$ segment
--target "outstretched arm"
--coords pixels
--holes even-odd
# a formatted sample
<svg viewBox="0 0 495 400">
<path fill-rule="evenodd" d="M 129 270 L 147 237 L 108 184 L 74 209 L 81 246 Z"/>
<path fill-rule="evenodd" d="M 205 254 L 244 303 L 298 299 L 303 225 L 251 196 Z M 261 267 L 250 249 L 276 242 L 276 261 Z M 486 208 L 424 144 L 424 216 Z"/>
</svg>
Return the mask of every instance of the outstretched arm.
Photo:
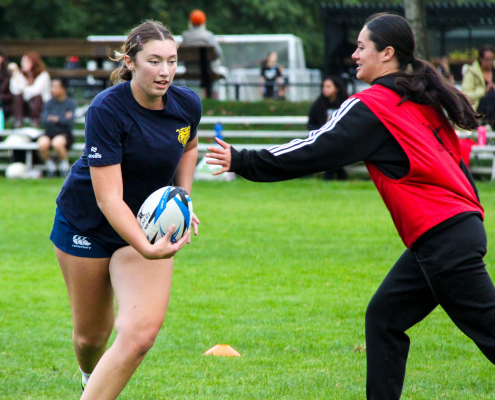
<svg viewBox="0 0 495 400">
<path fill-rule="evenodd" d="M 352 98 L 342 104 L 340 109 L 335 112 L 331 120 L 319 129 L 311 131 L 306 139 L 297 139 L 285 144 L 258 151 L 250 151 L 246 150 L 238 151 L 225 142 L 217 140 L 221 147 L 209 147 L 207 156 L 211 159 L 207 163 L 223 167 L 213 174 L 217 175 L 228 171 L 234 172 L 250 180 L 260 182 L 270 182 L 288 180 L 319 172 L 343 167 L 367 159 L 380 148 L 383 137 L 374 133 L 380 130 L 383 125 L 367 106 L 357 99 Z"/>
</svg>

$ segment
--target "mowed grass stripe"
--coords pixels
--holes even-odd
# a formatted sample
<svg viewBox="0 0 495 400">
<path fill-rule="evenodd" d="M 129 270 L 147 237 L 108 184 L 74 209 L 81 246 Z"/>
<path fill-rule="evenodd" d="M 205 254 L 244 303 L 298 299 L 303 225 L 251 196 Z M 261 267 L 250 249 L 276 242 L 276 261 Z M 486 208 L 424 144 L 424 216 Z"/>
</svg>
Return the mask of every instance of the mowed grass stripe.
<svg viewBox="0 0 495 400">
<path fill-rule="evenodd" d="M 364 344 L 364 314 L 370 298 L 404 248 L 379 195 L 370 182 L 325 182 L 313 178 L 273 184 L 256 184 L 239 179 L 233 182 L 197 182 L 192 195 L 194 209 L 201 220 L 200 235 L 176 257 L 171 300 L 165 324 L 154 346 L 120 398 L 132 399 L 365 399 L 365 353 L 353 351 Z M 65 287 L 48 237 L 53 219 L 56 196 L 62 184 L 62 180 L 18 181 L 0 180 L 0 399 L 78 399 L 79 376 L 71 344 L 71 319 Z M 493 399 L 493 367 L 473 344 L 455 327 L 439 307 L 432 315 L 409 331 L 412 343 L 403 399 Z M 489 252 L 486 261 L 493 276 L 495 261 L 490 251 L 494 243 L 495 187 L 490 183 L 480 183 L 479 187 L 486 214 Z M 209 347 L 227 342 L 243 355 L 238 358 L 207 357 L 202 355 Z"/>
</svg>

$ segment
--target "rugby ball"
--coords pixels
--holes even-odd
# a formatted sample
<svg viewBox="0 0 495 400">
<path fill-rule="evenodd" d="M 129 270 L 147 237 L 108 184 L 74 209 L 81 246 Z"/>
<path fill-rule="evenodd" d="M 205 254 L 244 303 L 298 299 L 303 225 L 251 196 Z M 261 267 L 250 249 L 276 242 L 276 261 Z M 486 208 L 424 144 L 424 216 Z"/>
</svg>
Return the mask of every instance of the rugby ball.
<svg viewBox="0 0 495 400">
<path fill-rule="evenodd" d="M 191 223 L 193 209 L 191 200 L 189 195 L 183 188 L 175 186 L 166 186 L 154 192 L 145 200 L 140 209 L 137 216 L 138 223 L 152 245 L 159 239 L 165 236 L 170 226 L 175 225 L 176 229 L 171 238 L 171 243 L 176 243 L 179 239 L 183 237 L 190 227 Z"/>
</svg>

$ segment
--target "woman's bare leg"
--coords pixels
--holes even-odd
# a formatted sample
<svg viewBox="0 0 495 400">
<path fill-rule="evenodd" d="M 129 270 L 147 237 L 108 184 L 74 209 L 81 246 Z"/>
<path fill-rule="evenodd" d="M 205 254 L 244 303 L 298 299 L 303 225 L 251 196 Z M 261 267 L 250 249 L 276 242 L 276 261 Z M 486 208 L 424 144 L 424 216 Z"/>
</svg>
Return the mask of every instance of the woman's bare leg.
<svg viewBox="0 0 495 400">
<path fill-rule="evenodd" d="M 82 370 L 86 373 L 91 373 L 105 351 L 107 343 L 113 329 L 115 310 L 109 271 L 110 258 L 83 258 L 70 255 L 55 247 L 56 254 L 64 277 L 68 292 L 72 314 L 73 328 L 73 343 L 77 359 Z"/>
<path fill-rule="evenodd" d="M 172 277 L 173 259 L 157 260 L 145 260 L 133 247 L 127 246 L 116 251 L 113 255 L 110 262 L 110 274 L 118 308 L 116 324 L 117 336 L 115 341 L 103 356 L 91 375 L 81 399 L 86 400 L 113 400 L 119 395 L 153 344 L 163 323 L 168 303 Z"/>
</svg>

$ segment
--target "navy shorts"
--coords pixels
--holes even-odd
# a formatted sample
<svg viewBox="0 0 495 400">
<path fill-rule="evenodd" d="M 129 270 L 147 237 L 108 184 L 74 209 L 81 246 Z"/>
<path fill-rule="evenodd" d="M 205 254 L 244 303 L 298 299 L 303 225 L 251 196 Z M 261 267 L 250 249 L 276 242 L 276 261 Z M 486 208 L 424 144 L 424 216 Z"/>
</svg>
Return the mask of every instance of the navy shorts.
<svg viewBox="0 0 495 400">
<path fill-rule="evenodd" d="M 79 257 L 90 258 L 106 258 L 111 257 L 114 252 L 120 248 L 127 246 L 129 244 L 119 244 L 107 242 L 93 237 L 83 235 L 71 224 L 65 218 L 57 206 L 54 223 L 50 238 L 56 247 L 68 254 Z"/>
</svg>

